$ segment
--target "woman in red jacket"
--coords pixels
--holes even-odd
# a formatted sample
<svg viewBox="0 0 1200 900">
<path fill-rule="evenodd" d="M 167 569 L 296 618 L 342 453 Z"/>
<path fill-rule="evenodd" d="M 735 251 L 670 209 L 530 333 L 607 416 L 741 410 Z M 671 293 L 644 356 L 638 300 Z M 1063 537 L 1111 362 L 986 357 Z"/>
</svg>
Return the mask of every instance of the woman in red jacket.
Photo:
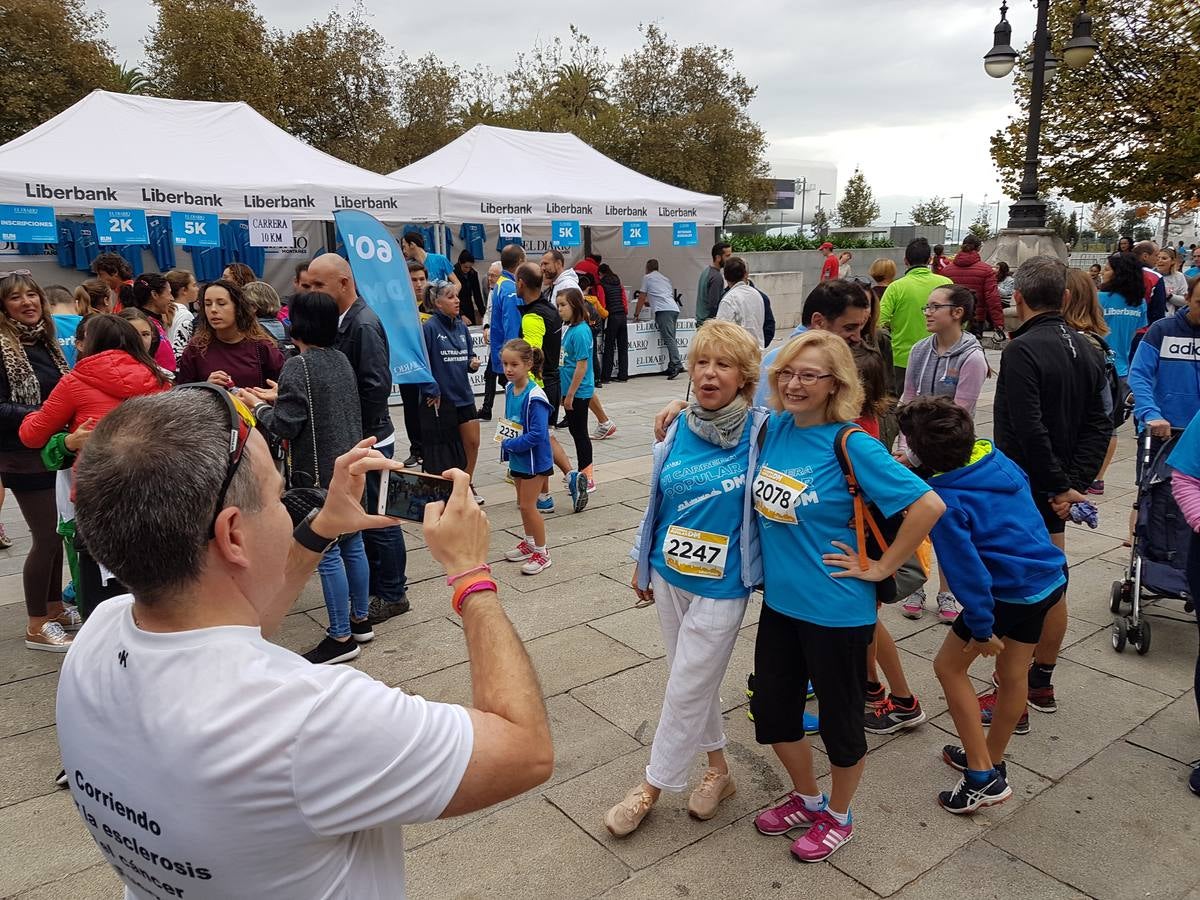
<svg viewBox="0 0 1200 900">
<path fill-rule="evenodd" d="M 148 354 L 138 333 L 128 321 L 113 314 L 99 314 L 87 318 L 83 344 L 79 351 L 76 367 L 61 378 L 41 407 L 25 417 L 19 429 L 20 442 L 32 449 L 41 449 L 55 433 L 63 431 L 73 432 L 91 419 L 92 426 L 128 397 L 159 392 L 168 388 L 172 382 Z"/>
</svg>

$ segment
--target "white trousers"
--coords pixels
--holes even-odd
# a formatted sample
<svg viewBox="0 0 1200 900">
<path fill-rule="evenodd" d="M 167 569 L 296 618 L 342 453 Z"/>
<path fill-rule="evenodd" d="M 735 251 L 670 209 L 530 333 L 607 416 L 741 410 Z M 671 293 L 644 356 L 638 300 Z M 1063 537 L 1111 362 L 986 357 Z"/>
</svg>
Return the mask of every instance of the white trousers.
<svg viewBox="0 0 1200 900">
<path fill-rule="evenodd" d="M 686 789 L 689 771 L 697 752 L 718 750 L 726 746 L 719 692 L 745 612 L 748 597 L 737 599 L 716 599 L 699 596 L 672 586 L 653 570 L 651 581 L 665 645 L 669 676 L 660 718 L 652 746 L 650 762 L 646 770 L 646 782 L 661 790 L 679 792 Z"/>
</svg>

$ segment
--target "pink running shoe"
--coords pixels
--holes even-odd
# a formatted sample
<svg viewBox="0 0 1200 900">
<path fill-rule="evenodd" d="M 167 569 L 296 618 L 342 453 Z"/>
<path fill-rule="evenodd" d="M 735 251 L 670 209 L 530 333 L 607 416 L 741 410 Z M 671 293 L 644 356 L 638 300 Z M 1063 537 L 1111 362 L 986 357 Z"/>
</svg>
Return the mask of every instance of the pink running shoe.
<svg viewBox="0 0 1200 900">
<path fill-rule="evenodd" d="M 795 828 L 805 828 L 816 822 L 823 813 L 828 801 L 823 797 L 821 810 L 811 811 L 806 808 L 803 798 L 795 792 L 790 792 L 781 804 L 763 811 L 756 816 L 754 823 L 757 830 L 763 835 L 782 835 Z"/>
<path fill-rule="evenodd" d="M 822 811 L 810 829 L 793 843 L 791 849 L 792 855 L 801 861 L 813 863 L 823 861 L 853 837 L 853 824 L 841 825 L 826 811 Z"/>
<path fill-rule="evenodd" d="M 505 559 L 511 562 L 522 562 L 528 560 L 533 554 L 535 549 L 532 544 L 525 540 L 521 540 L 515 549 L 506 552 Z"/>
</svg>

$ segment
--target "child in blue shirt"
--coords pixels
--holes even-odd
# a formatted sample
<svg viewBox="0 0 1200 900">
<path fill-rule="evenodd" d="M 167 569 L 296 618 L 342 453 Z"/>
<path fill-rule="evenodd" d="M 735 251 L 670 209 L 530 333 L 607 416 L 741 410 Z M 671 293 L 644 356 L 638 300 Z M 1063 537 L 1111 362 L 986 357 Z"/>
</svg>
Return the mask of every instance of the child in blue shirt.
<svg viewBox="0 0 1200 900">
<path fill-rule="evenodd" d="M 546 544 L 545 522 L 537 507 L 537 500 L 542 480 L 554 471 L 549 433 L 550 403 L 543 389 L 536 384 L 531 376 L 540 375 L 542 367 L 542 352 L 521 339 L 512 339 L 503 346 L 500 358 L 507 381 L 504 416 L 498 420 L 495 441 L 501 445 L 501 461 L 507 461 L 516 491 L 525 536 L 518 546 L 505 554 L 510 562 L 522 562 L 522 574 L 536 575 L 551 565 Z"/>
<path fill-rule="evenodd" d="M 575 512 L 581 512 L 586 506 L 589 490 L 594 482 L 592 466 L 593 450 L 588 425 L 589 403 L 594 393 L 593 335 L 588 323 L 582 291 L 577 288 L 567 287 L 558 292 L 556 299 L 559 314 L 566 327 L 562 342 L 562 359 L 560 371 L 569 382 L 564 392 L 563 403 L 569 430 L 575 445 L 577 469 L 568 473 L 568 486 Z"/>
<path fill-rule="evenodd" d="M 943 751 L 944 762 L 965 774 L 955 789 L 939 793 L 939 804 L 950 813 L 961 814 L 1001 803 L 1012 796 L 1003 759 L 1007 743 L 1025 708 L 1028 686 L 1027 675 L 1048 610 L 1061 600 L 1067 585 L 1065 555 L 1052 542 L 1030 492 L 1028 476 L 987 440 L 976 440 L 971 416 L 947 397 L 920 397 L 900 409 L 899 426 L 908 443 L 910 459 L 947 507 L 930 533 L 939 563 L 962 608 L 933 663 L 963 746 L 947 745 Z M 986 739 L 980 713 L 980 704 L 967 671 L 979 655 L 996 658 L 997 689 Z"/>
<path fill-rule="evenodd" d="M 72 292 L 63 286 L 52 285 L 45 288 L 45 293 L 50 306 L 56 332 L 56 336 L 68 366 L 74 368 L 76 360 L 76 334 L 83 317 L 79 313 L 75 297 Z"/>
</svg>

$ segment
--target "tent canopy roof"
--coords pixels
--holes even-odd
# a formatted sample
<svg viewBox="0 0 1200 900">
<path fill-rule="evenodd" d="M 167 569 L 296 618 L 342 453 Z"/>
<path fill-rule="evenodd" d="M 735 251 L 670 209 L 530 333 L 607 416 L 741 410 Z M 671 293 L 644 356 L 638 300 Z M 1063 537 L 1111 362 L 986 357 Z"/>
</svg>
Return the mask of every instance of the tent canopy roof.
<svg viewBox="0 0 1200 900">
<path fill-rule="evenodd" d="M 26 134 L 0 147 L 0 202 L 49 205 L 64 213 L 87 212 L 98 206 L 137 208 L 149 211 L 192 210 L 231 216 L 283 212 L 296 218 L 329 219 L 335 208 L 360 208 L 382 219 L 423 221 L 437 218 L 436 190 L 373 173 L 319 151 L 270 122 L 245 103 L 185 101 L 96 91 Z"/>
<path fill-rule="evenodd" d="M 570 133 L 542 133 L 478 125 L 436 152 L 393 173 L 392 177 L 441 189 L 441 213 L 447 221 L 491 221 L 510 216 L 533 222 L 547 222 L 557 219 L 579 220 L 584 225 L 617 224 L 626 220 L 648 220 L 652 226 L 690 220 L 701 225 L 721 225 L 722 198 L 688 191 L 655 180 L 615 162 Z"/>
</svg>

